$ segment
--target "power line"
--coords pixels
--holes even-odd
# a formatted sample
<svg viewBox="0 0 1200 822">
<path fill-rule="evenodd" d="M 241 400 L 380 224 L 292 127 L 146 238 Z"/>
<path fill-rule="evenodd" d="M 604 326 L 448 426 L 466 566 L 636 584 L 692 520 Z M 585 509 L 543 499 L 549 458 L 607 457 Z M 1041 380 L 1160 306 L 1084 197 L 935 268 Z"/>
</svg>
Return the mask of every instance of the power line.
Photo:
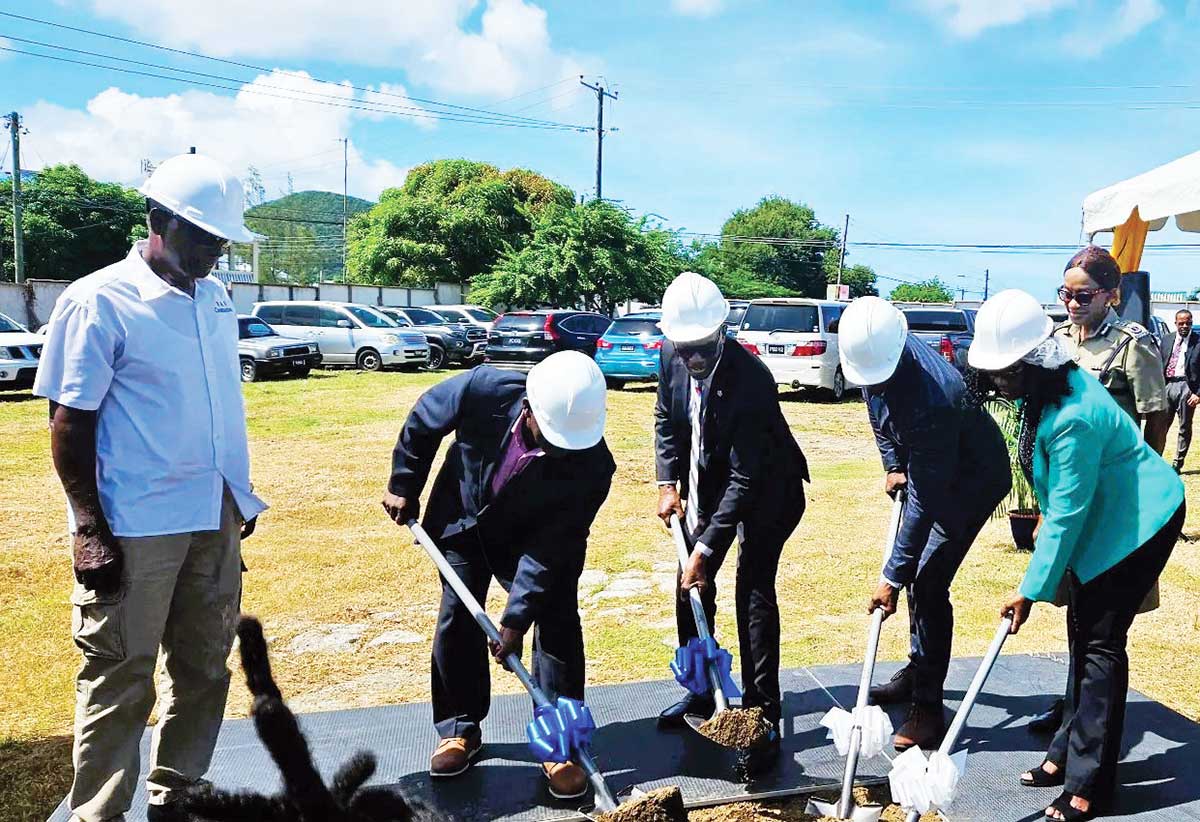
<svg viewBox="0 0 1200 822">
<path fill-rule="evenodd" d="M 268 67 L 206 55 L 202 53 L 164 46 L 156 43 L 118 36 L 47 20 L 13 13 L 0 11 L 1 16 L 130 44 L 195 58 L 249 69 L 270 74 L 274 73 L 274 69 Z M 485 115 L 491 117 L 506 118 L 521 121 L 571 127 L 571 124 L 556 123 L 552 121 L 542 121 L 474 107 L 366 88 L 310 76 L 314 82 L 348 88 L 361 92 L 380 96 L 393 97 L 442 108 Z"/>
</svg>

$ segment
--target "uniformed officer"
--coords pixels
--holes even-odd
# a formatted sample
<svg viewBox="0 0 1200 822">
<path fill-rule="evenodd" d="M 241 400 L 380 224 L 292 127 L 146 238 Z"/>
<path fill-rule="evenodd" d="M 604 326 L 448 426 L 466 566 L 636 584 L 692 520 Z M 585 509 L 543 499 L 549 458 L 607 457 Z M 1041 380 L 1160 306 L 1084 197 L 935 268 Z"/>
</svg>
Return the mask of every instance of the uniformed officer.
<svg viewBox="0 0 1200 822">
<path fill-rule="evenodd" d="M 1141 324 L 1120 318 L 1112 307 L 1119 300 L 1120 266 L 1108 251 L 1090 244 L 1075 254 L 1067 264 L 1058 296 L 1067 308 L 1069 320 L 1055 329 L 1054 334 L 1067 341 L 1077 363 L 1098 378 L 1118 404 L 1139 424 L 1145 420 L 1143 438 L 1161 454 L 1170 422 L 1166 387 L 1160 350 L 1154 337 Z M 1046 712 L 1034 718 L 1030 725 L 1037 731 L 1056 732 L 1062 719 L 1063 702 L 1061 698 Z M 1156 582 L 1142 606 L 1142 612 L 1158 608 L 1158 587 Z"/>
</svg>

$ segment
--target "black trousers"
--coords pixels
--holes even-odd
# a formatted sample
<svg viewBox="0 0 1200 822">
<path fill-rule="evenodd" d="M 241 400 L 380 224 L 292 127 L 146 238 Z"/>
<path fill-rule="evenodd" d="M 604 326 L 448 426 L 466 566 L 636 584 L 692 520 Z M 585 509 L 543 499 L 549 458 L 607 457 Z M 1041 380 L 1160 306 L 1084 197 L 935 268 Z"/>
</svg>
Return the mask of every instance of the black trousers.
<svg viewBox="0 0 1200 822">
<path fill-rule="evenodd" d="M 1183 526 L 1186 506 L 1182 503 L 1170 521 L 1153 537 L 1117 565 L 1084 585 L 1072 574 L 1068 575 L 1068 630 L 1070 658 L 1063 722 L 1049 747 L 1046 758 L 1065 769 L 1065 791 L 1105 806 L 1111 799 L 1116 783 L 1116 768 L 1120 754 L 1128 686 L 1129 667 L 1127 653 L 1128 632 L 1141 603 L 1165 567 Z"/>
<path fill-rule="evenodd" d="M 735 605 L 744 707 L 760 707 L 770 722 L 777 725 L 781 718 L 781 700 L 779 680 L 780 650 L 780 618 L 775 585 L 779 561 L 784 544 L 801 520 L 805 507 L 803 485 L 788 495 L 788 505 L 770 506 L 775 516 L 759 518 L 739 526 L 739 543 L 735 587 Z M 715 636 L 716 595 L 716 577 L 728 553 L 727 549 L 710 556 L 707 565 L 709 584 L 701 594 L 710 630 Z M 676 615 L 680 645 L 697 636 L 694 617 L 688 599 L 676 597 Z"/>
<path fill-rule="evenodd" d="M 485 635 L 449 585 L 443 581 L 441 605 L 433 642 L 431 667 L 433 721 L 441 738 L 476 735 L 490 708 L 490 670 L 493 664 Z M 579 570 L 548 593 L 547 606 L 535 624 L 531 676 L 551 701 L 561 696 L 582 700 L 584 695 L 585 657 L 577 594 Z M 445 540 L 441 547 L 448 561 L 480 603 L 486 603 L 487 592 L 493 575 L 505 590 L 510 590 L 516 557 L 489 562 L 492 547 L 500 556 L 504 546 L 490 546 L 486 553 L 478 535 L 474 530 Z"/>
<path fill-rule="evenodd" d="M 950 587 L 967 552 L 989 517 L 985 514 L 959 536 L 951 537 L 939 523 L 933 526 L 921 558 L 915 580 L 906 587 L 910 626 L 910 665 L 913 675 L 913 702 L 928 705 L 942 705 L 943 689 L 951 656 L 954 620 L 953 606 L 950 597 Z"/>
</svg>

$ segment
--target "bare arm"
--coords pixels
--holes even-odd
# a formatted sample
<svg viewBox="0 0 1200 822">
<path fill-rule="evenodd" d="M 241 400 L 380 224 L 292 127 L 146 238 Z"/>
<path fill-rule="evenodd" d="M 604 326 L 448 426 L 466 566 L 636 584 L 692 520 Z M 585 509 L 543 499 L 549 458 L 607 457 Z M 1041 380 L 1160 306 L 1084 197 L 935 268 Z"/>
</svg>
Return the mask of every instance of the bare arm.
<svg viewBox="0 0 1200 822">
<path fill-rule="evenodd" d="M 112 534 L 101 506 L 96 476 L 96 432 L 97 412 L 83 411 L 52 403 L 50 428 L 52 458 L 75 518 L 76 530 L 74 537 L 74 567 L 77 580 L 86 587 L 102 593 L 113 593 L 120 587 L 121 563 L 120 548 Z"/>
</svg>

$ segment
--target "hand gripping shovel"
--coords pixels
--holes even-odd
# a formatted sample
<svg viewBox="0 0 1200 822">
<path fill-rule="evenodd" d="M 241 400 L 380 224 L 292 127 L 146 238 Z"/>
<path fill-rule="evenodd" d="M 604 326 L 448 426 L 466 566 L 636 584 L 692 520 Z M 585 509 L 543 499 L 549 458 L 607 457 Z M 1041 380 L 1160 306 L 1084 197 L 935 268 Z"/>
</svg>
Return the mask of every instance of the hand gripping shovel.
<svg viewBox="0 0 1200 822">
<path fill-rule="evenodd" d="M 1012 626 L 1012 617 L 1006 616 L 1001 623 L 938 750 L 926 760 L 924 755 L 915 745 L 895 759 L 889 778 L 893 800 L 908 810 L 907 822 L 918 822 L 921 815 L 932 809 L 942 809 L 954 801 L 960 778 L 965 771 L 966 751 L 951 755 L 974 704 L 999 655 Z"/>
<path fill-rule="evenodd" d="M 741 693 L 731 676 L 732 655 L 720 647 L 709 632 L 707 619 L 699 591 L 692 587 L 688 594 L 698 636 L 676 651 L 675 659 L 670 666 L 676 680 L 693 694 L 700 695 L 711 693 L 716 707 L 712 720 L 689 715 L 684 719 L 690 727 L 721 746 L 742 749 L 751 748 L 766 741 L 773 731 L 765 721 L 753 723 L 736 734 L 744 744 L 729 744 L 733 741 L 714 724 L 718 717 L 733 710 L 740 714 L 747 713 L 741 709 L 731 709 L 728 701 L 730 697 L 739 697 Z M 681 524 L 677 516 L 672 515 L 670 523 L 681 571 L 686 567 L 689 555 Z"/>
<path fill-rule="evenodd" d="M 596 727 L 590 711 L 582 702 L 561 697 L 553 704 L 533 680 L 517 654 L 510 654 L 505 660 L 508 667 L 520 680 L 535 703 L 534 719 L 526 726 L 530 749 L 538 761 L 575 762 L 583 768 L 594 790 L 596 808 L 603 812 L 617 810 L 617 803 L 589 751 L 590 738 Z M 407 523 L 416 539 L 436 565 L 440 573 L 488 637 L 494 642 L 500 642 L 499 632 L 486 613 L 421 526 L 413 519 Z"/>
<path fill-rule="evenodd" d="M 891 721 L 881 707 L 868 705 L 868 696 L 873 675 L 880 635 L 885 613 L 881 608 L 876 608 L 872 615 L 866 650 L 855 707 L 852 713 L 840 707 L 832 708 L 819 723 L 829 729 L 839 754 L 846 757 L 840 800 L 837 804 L 815 799 L 811 800 L 806 811 L 811 814 L 861 822 L 877 822 L 882 812 L 882 807 L 856 807 L 852 796 L 857 766 L 861 754 L 868 759 L 881 753 L 893 731 Z M 891 551 L 902 520 L 905 495 L 901 491 L 894 501 L 887 539 L 884 546 L 885 563 Z"/>
</svg>

